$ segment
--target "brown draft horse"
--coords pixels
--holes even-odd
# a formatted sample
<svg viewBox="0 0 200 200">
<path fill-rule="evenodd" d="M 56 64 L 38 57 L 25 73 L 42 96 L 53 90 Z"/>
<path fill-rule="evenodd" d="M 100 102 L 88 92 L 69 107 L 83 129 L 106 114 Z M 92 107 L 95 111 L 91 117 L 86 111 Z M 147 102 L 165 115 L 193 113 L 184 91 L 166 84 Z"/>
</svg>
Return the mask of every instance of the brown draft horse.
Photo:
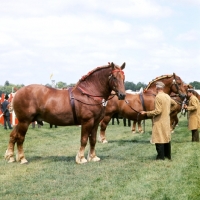
<svg viewBox="0 0 200 200">
<path fill-rule="evenodd" d="M 177 105 L 176 109 L 172 112 L 170 114 L 170 121 L 171 133 L 174 133 L 175 128 L 178 124 L 179 120 L 178 115 L 180 112 L 185 115 L 185 109 L 183 109 L 183 105 L 186 101 L 187 99 L 185 98 L 184 100 L 179 97 L 179 95 L 172 92 L 170 95 L 171 98 L 176 101 Z M 132 133 L 135 133 L 136 131 L 136 126 L 138 126 L 138 131 L 139 133 L 143 133 L 144 132 L 141 125 L 141 121 L 134 120 L 133 123 L 132 129 Z M 184 84 L 184 86 L 186 90 L 190 88 L 192 88 L 192 86 L 188 84 Z"/>
<path fill-rule="evenodd" d="M 174 133 L 175 128 L 177 125 L 179 121 L 178 116 L 178 115 L 182 110 L 183 112 L 183 104 L 185 100 L 183 100 L 176 94 L 172 93 L 171 95 L 170 93 L 170 97 L 177 103 L 176 109 L 172 112 L 170 114 L 170 121 L 171 133 Z"/>
<path fill-rule="evenodd" d="M 188 100 L 187 98 L 183 101 L 179 98 L 181 97 L 176 97 L 172 99 L 176 100 L 174 101 L 179 101 L 179 105 L 175 111 L 170 114 L 171 128 L 173 133 L 174 131 L 174 130 L 179 121 L 177 114 L 178 116 L 178 113 L 183 112 L 184 116 L 185 115 L 187 111 L 183 109 L 182 103 L 183 104 L 185 103 L 186 105 Z M 194 91 L 194 94 L 198 99 L 200 102 L 200 94 L 199 96 L 198 92 Z M 193 88 L 191 85 L 186 85 L 186 89 Z"/>
<path fill-rule="evenodd" d="M 81 125 L 81 145 L 76 157 L 76 162 L 81 164 L 90 161 L 98 161 L 101 159 L 96 156 L 95 150 L 96 138 L 98 126 L 104 115 L 105 103 L 108 99 L 113 89 L 118 96 L 117 99 L 121 100 L 125 98 L 124 75 L 123 69 L 125 68 L 125 63 L 120 67 L 110 62 L 108 65 L 96 68 L 81 78 L 74 88 L 70 88 L 69 90 L 61 90 L 35 84 L 24 87 L 18 90 L 13 100 L 13 107 L 19 122 L 10 134 L 10 138 L 5 157 L 9 162 L 14 162 L 14 147 L 16 142 L 18 152 L 17 157 L 17 161 L 19 161 L 23 164 L 28 162 L 25 157 L 23 148 L 26 132 L 31 122 L 36 121 L 40 124 L 44 121 L 58 126 Z M 89 138 L 90 150 L 88 154 L 88 158 L 86 161 L 84 153 Z"/>
<path fill-rule="evenodd" d="M 154 102 L 156 94 L 156 83 L 158 80 L 162 81 L 165 85 L 164 92 L 168 94 L 172 93 L 173 92 L 180 95 L 180 96 L 185 97 L 186 93 L 183 82 L 179 76 L 178 77 L 175 73 L 172 75 L 164 75 L 156 78 L 149 83 L 147 87 L 142 93 L 138 94 L 132 94 L 126 93 L 126 97 L 124 101 L 118 101 L 115 97 L 109 100 L 107 104 L 104 117 L 100 124 L 100 140 L 103 144 L 107 142 L 105 135 L 105 131 L 110 120 L 113 114 L 117 113 L 122 116 L 131 120 L 141 121 L 142 120 L 147 119 L 147 117 L 143 115 L 140 115 L 140 111 L 143 110 L 153 110 L 154 108 Z"/>
<path fill-rule="evenodd" d="M 185 115 L 186 114 L 186 110 L 183 108 L 183 104 L 187 103 L 187 98 L 183 99 L 180 98 L 179 95 L 176 94 L 172 92 L 170 95 L 171 98 L 176 101 L 177 105 L 176 109 L 172 112 L 170 114 L 170 120 L 171 132 L 174 133 L 175 128 L 178 124 L 179 120 L 178 115 L 181 111 L 181 114 Z M 184 86 L 186 90 L 192 88 L 193 88 L 193 86 L 188 84 L 184 84 Z M 196 91 L 196 95 L 198 99 L 198 94 Z M 199 99 L 200 101 L 200 96 Z"/>
</svg>

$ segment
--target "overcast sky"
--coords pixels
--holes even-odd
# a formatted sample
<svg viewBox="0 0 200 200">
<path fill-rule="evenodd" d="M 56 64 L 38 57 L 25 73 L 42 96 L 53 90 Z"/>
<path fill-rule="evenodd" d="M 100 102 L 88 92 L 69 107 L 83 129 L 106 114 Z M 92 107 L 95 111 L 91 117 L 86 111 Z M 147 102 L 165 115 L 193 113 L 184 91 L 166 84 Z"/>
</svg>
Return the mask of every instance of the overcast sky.
<svg viewBox="0 0 200 200">
<path fill-rule="evenodd" d="M 84 75 L 96 67 L 106 65 L 109 61 L 119 65 L 126 61 L 125 75 L 127 81 L 136 83 L 140 82 L 147 83 L 158 76 L 175 73 L 178 75 L 187 83 L 195 81 L 200 81 L 200 0 L 72 0 L 0 0 L 0 85 L 4 85 L 6 80 L 14 84 L 23 84 L 27 85 L 32 83 L 43 84 L 51 83 L 50 75 L 53 74 L 52 78 L 57 82 L 61 81 L 68 84 L 75 83 Z"/>
</svg>

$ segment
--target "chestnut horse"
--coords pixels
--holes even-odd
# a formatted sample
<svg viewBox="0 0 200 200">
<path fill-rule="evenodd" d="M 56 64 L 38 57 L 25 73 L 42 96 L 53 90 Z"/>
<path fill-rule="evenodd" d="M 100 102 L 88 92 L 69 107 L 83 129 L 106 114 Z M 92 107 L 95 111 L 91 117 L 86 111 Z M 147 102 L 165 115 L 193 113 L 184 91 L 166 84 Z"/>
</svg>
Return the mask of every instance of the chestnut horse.
<svg viewBox="0 0 200 200">
<path fill-rule="evenodd" d="M 168 94 L 171 94 L 171 92 L 178 94 L 184 98 L 186 94 L 186 91 L 183 82 L 180 77 L 174 74 L 172 75 L 165 75 L 158 77 L 151 81 L 143 92 L 139 94 L 132 94 L 126 93 L 126 97 L 124 101 L 120 101 L 115 97 L 109 100 L 107 104 L 104 117 L 100 124 L 100 140 L 103 144 L 107 142 L 105 135 L 105 131 L 108 124 L 113 114 L 117 113 L 121 115 L 123 117 L 127 118 L 131 120 L 140 121 L 148 118 L 144 115 L 140 115 L 140 111 L 145 110 L 153 110 L 154 108 L 154 102 L 156 94 L 156 82 L 158 81 L 162 81 L 165 85 L 164 92 Z"/>
<path fill-rule="evenodd" d="M 187 99 L 185 98 L 184 100 L 179 97 L 179 95 L 172 92 L 170 95 L 171 98 L 175 101 L 176 101 L 177 105 L 176 109 L 170 113 L 170 121 L 171 133 L 174 133 L 175 128 L 178 124 L 179 120 L 178 115 L 181 111 L 181 114 L 185 115 L 186 114 L 186 110 L 183 108 L 183 104 L 186 103 Z M 138 131 L 139 133 L 143 133 L 144 132 L 141 125 L 141 121 L 138 121 L 134 120 L 133 123 L 132 129 L 132 133 L 136 133 L 136 127 L 138 124 Z M 186 90 L 190 88 L 194 88 L 192 86 L 188 84 L 184 84 L 184 86 Z M 196 95 L 199 100 L 200 100 L 200 97 L 196 91 L 195 93 L 195 97 Z"/>
<path fill-rule="evenodd" d="M 181 114 L 185 115 L 186 114 L 186 110 L 183 107 L 183 105 L 187 103 L 187 98 L 184 99 L 184 100 L 179 97 L 180 96 L 172 92 L 170 95 L 171 98 L 176 101 L 177 105 L 176 109 L 172 112 L 170 114 L 170 120 L 171 132 L 173 133 L 175 129 L 175 128 L 178 124 L 179 120 L 178 115 L 181 111 Z M 189 84 L 184 84 L 184 86 L 186 90 L 192 88 L 193 88 L 193 86 Z M 198 97 L 199 96 L 197 92 L 195 92 L 195 96 L 197 96 L 197 98 L 199 98 L 200 101 L 200 97 Z"/>
<path fill-rule="evenodd" d="M 101 159 L 96 156 L 95 149 L 96 139 L 98 126 L 104 115 L 105 103 L 111 94 L 112 89 L 116 92 L 119 100 L 125 99 L 124 74 L 123 70 L 125 67 L 125 63 L 120 67 L 110 62 L 108 65 L 96 68 L 81 78 L 74 88 L 71 88 L 67 90 L 61 90 L 35 84 L 24 87 L 18 90 L 13 100 L 13 108 L 19 122 L 10 134 L 10 138 L 5 157 L 9 162 L 14 162 L 14 147 L 17 142 L 17 161 L 19 161 L 23 164 L 28 162 L 25 157 L 23 148 L 26 132 L 31 122 L 36 121 L 42 125 L 42 121 L 52 124 L 60 126 L 77 125 L 81 125 L 81 143 L 80 148 L 76 156 L 76 162 L 81 164 L 90 161 L 98 161 Z M 86 161 L 84 153 L 89 138 L 90 148 Z"/>
</svg>

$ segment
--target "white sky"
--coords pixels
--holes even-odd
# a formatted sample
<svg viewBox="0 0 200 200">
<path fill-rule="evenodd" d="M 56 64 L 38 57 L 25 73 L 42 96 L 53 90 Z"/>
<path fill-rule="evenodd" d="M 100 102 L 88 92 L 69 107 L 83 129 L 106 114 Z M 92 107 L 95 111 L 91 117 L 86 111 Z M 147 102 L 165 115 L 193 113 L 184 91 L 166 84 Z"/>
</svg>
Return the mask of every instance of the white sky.
<svg viewBox="0 0 200 200">
<path fill-rule="evenodd" d="M 187 83 L 195 81 L 200 81 L 200 0 L 72 0 L 0 0 L 0 85 L 4 85 L 6 80 L 14 84 L 24 84 L 26 85 L 34 83 L 43 84 L 51 83 L 50 76 L 53 73 L 52 79 L 64 82 L 68 84 L 75 83 L 84 75 L 96 67 L 105 65 L 109 62 L 113 62 L 119 65 L 126 61 L 126 70 L 125 68 L 126 81 L 137 83 L 140 82 L 147 83 L 158 76 L 175 73 L 178 75 Z"/>
</svg>

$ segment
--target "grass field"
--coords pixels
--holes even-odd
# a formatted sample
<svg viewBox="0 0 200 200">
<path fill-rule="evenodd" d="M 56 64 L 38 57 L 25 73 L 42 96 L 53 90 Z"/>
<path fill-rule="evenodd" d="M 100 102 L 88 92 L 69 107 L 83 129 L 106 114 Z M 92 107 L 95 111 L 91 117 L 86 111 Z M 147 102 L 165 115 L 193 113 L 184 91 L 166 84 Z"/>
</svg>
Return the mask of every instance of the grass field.
<svg viewBox="0 0 200 200">
<path fill-rule="evenodd" d="M 35 129 L 29 128 L 24 145 L 26 159 L 30 162 L 24 166 L 17 163 L 8 164 L 3 158 L 8 142 L 10 132 L 5 130 L 0 125 L 0 152 L 2 156 L 0 163 L 0 199 L 5 200 L 87 200 L 111 199 L 116 200 L 196 200 L 200 199 L 200 143 L 191 143 L 191 134 L 187 127 L 187 119 L 181 116 L 179 125 L 172 137 L 172 160 L 158 161 L 155 160 L 156 154 L 155 146 L 149 143 L 151 131 L 150 119 L 146 121 L 145 134 L 132 134 L 129 127 L 124 127 L 121 119 L 120 125 L 109 125 L 107 129 L 107 134 L 108 144 L 97 143 L 96 150 L 97 155 L 101 158 L 101 162 L 93 163 L 93 162 L 78 166 L 75 162 L 75 157 L 80 145 L 80 127 L 75 126 L 71 127 L 60 127 L 50 129 L 48 123 L 38 130 L 37 126 Z M 88 146 L 85 155 L 87 157 Z"/>
</svg>

